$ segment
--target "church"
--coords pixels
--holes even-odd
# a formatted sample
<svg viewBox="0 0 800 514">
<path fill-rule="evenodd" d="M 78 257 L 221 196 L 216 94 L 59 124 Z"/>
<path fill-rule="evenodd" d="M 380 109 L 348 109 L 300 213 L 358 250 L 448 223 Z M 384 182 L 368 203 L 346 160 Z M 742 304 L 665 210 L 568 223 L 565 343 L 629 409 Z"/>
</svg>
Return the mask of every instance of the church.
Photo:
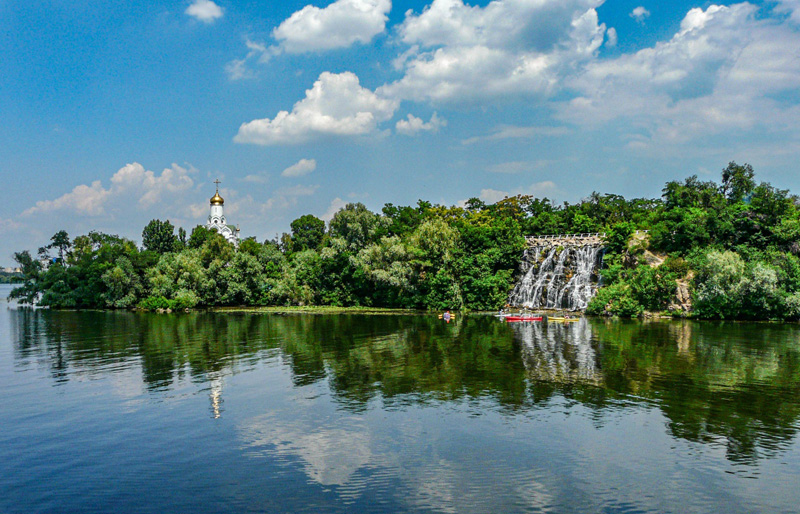
<svg viewBox="0 0 800 514">
<path fill-rule="evenodd" d="M 216 231 L 224 237 L 229 242 L 238 248 L 240 231 L 238 227 L 233 229 L 227 225 L 223 210 L 224 200 L 219 193 L 219 180 L 215 180 L 216 188 L 216 193 L 210 200 L 210 212 L 206 226 L 207 229 Z"/>
</svg>

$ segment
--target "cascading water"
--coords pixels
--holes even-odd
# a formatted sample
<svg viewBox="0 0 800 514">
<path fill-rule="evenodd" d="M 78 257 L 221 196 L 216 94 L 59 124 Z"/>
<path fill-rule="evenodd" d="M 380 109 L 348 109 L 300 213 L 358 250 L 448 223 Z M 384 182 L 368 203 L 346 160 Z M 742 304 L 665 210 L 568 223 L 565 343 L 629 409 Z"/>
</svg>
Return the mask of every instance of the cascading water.
<svg viewBox="0 0 800 514">
<path fill-rule="evenodd" d="M 598 278 L 596 271 L 602 263 L 603 247 L 593 245 L 575 246 L 549 246 L 532 246 L 524 252 L 521 268 L 523 276 L 515 286 L 509 298 L 509 304 L 520 307 L 552 309 L 583 310 L 594 295 L 598 285 Z"/>
</svg>

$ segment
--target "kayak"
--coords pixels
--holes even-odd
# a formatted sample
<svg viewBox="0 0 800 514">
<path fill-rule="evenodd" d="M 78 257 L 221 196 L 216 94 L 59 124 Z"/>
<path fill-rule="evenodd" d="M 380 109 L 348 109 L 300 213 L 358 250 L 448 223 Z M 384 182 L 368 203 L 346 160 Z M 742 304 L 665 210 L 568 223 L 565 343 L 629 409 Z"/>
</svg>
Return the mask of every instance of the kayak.
<svg viewBox="0 0 800 514">
<path fill-rule="evenodd" d="M 548 321 L 556 321 L 571 322 L 575 322 L 579 321 L 580 318 L 574 318 L 554 317 L 548 317 Z"/>
<path fill-rule="evenodd" d="M 450 314 L 450 319 L 451 319 L 455 318 L 455 314 Z M 443 315 L 441 314 L 439 314 L 438 317 L 438 319 L 443 319 Z"/>
<path fill-rule="evenodd" d="M 515 322 L 536 321 L 543 321 L 543 316 L 504 316 L 505 320 L 511 322 Z"/>
</svg>

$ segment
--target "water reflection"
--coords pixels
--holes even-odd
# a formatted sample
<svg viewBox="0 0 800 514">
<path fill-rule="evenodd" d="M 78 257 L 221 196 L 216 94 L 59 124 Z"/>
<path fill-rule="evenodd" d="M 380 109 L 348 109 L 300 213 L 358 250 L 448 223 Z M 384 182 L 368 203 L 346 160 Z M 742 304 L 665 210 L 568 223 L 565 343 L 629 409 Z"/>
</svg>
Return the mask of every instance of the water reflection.
<svg viewBox="0 0 800 514">
<path fill-rule="evenodd" d="M 579 382 L 596 385 L 603 384 L 602 375 L 599 370 L 592 337 L 592 326 L 585 318 L 575 323 L 519 323 L 511 326 L 517 338 L 522 342 L 522 357 L 529 377 L 534 380 L 556 383 L 568 383 Z"/>
<path fill-rule="evenodd" d="M 276 359 L 289 370 L 294 387 L 323 386 L 342 412 L 365 413 L 377 402 L 386 411 L 465 400 L 474 403 L 475 416 L 491 410 L 505 416 L 526 415 L 565 399 L 600 413 L 632 406 L 656 407 L 666 417 L 670 434 L 684 440 L 724 447 L 728 460 L 749 464 L 783 451 L 796 437 L 800 415 L 800 330 L 797 325 L 673 322 L 617 322 L 585 319 L 573 324 L 504 324 L 491 317 L 468 316 L 446 325 L 431 316 L 331 316 L 192 313 L 177 315 L 138 314 L 123 312 L 65 312 L 23 309 L 9 310 L 14 346 L 14 364 L 17 369 L 45 368 L 57 385 L 79 378 L 141 370 L 141 380 L 148 392 L 166 391 L 185 379 L 208 387 L 210 416 L 224 417 L 224 377 Z M 340 484 L 372 459 L 366 435 L 359 436 L 357 418 L 325 431 L 276 422 L 274 414 L 264 414 L 242 429 L 255 447 L 266 444 L 302 455 L 310 475 L 321 484 Z M 327 463 L 338 462 L 335 472 Z"/>
</svg>

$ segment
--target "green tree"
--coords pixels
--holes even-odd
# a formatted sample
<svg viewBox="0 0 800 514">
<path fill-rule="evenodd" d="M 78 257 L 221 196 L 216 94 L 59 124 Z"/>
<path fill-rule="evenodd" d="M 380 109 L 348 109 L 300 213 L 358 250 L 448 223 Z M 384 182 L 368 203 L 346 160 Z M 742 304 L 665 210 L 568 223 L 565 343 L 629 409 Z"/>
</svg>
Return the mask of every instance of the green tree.
<svg viewBox="0 0 800 514">
<path fill-rule="evenodd" d="M 61 230 L 54 234 L 51 238 L 51 242 L 48 246 L 48 248 L 54 248 L 58 250 L 59 258 L 62 263 L 65 263 L 65 258 L 71 246 L 70 238 L 65 230 Z"/>
<path fill-rule="evenodd" d="M 301 251 L 309 249 L 316 250 L 321 246 L 325 233 L 325 222 L 309 213 L 298 218 L 291 222 L 292 238 L 292 245 L 293 251 Z"/>
<path fill-rule="evenodd" d="M 163 221 L 155 219 L 150 221 L 143 231 L 142 236 L 143 241 L 142 244 L 145 249 L 160 254 L 174 251 L 178 240 L 174 233 L 174 226 L 168 221 Z"/>
<path fill-rule="evenodd" d="M 722 172 L 722 184 L 721 188 L 722 192 L 731 203 L 743 201 L 755 188 L 754 171 L 750 164 L 739 165 L 732 161 L 728 165 Z"/>
<path fill-rule="evenodd" d="M 377 241 L 379 230 L 389 225 L 389 220 L 371 212 L 361 203 L 350 203 L 336 213 L 330 221 L 330 233 L 332 237 L 342 237 L 351 251 L 358 251 L 373 242 Z"/>
<path fill-rule="evenodd" d="M 23 278 L 23 283 L 11 291 L 9 298 L 16 299 L 22 304 L 33 304 L 40 292 L 40 286 L 39 282 L 42 271 L 42 267 L 41 262 L 33 258 L 27 250 L 14 253 L 14 259 L 22 270 Z"/>
<path fill-rule="evenodd" d="M 187 242 L 187 247 L 191 249 L 198 249 L 202 247 L 209 238 L 215 231 L 207 228 L 201 225 L 197 225 L 192 231 Z"/>
</svg>

